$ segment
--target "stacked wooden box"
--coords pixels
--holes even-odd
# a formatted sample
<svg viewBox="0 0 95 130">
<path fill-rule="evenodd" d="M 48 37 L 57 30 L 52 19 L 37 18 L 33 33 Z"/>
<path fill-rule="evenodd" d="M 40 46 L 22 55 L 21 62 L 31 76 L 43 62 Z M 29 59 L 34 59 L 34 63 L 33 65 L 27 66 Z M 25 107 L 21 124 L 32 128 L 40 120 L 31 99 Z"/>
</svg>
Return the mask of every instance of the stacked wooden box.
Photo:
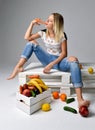
<svg viewBox="0 0 95 130">
<path fill-rule="evenodd" d="M 50 73 L 47 74 L 43 73 L 43 71 L 44 67 L 39 63 L 30 63 L 32 64 L 28 65 L 24 72 L 20 72 L 18 76 L 19 76 L 19 84 L 21 85 L 27 82 L 27 76 L 31 75 L 36 74 L 40 75 L 41 79 L 45 82 L 45 84 L 49 86 L 50 89 L 51 87 L 51 91 L 55 90 L 60 91 L 60 88 L 64 85 L 68 85 L 67 84 L 71 85 L 71 76 L 69 75 L 72 75 L 68 72 L 67 74 L 67 72 L 63 72 L 56 70 L 52 69 Z M 68 90 L 67 86 L 66 88 L 66 92 Z M 64 87 L 65 90 L 65 86 Z"/>
<path fill-rule="evenodd" d="M 36 95 L 36 97 L 28 97 L 23 95 L 18 92 L 20 91 L 17 92 L 16 97 L 16 102 L 17 108 L 21 109 L 21 110 L 30 115 L 35 112 L 41 108 L 42 104 L 46 103 L 50 103 L 51 101 L 51 89 L 47 89 L 49 90 L 43 92 L 43 93 Z"/>
<path fill-rule="evenodd" d="M 92 92 L 90 93 L 95 92 L 95 63 L 81 63 L 82 67 L 81 71 L 82 75 L 83 87 L 83 92 Z M 61 93 L 64 91 L 64 86 L 66 87 L 66 85 L 69 89 L 68 90 L 68 95 L 71 95 L 72 94 L 72 90 L 71 92 L 72 88 L 74 88 L 71 82 L 70 84 L 66 84 L 62 86 L 60 89 Z M 90 74 L 88 71 L 89 68 L 93 68 L 93 72 L 94 70 L 93 74 Z"/>
</svg>

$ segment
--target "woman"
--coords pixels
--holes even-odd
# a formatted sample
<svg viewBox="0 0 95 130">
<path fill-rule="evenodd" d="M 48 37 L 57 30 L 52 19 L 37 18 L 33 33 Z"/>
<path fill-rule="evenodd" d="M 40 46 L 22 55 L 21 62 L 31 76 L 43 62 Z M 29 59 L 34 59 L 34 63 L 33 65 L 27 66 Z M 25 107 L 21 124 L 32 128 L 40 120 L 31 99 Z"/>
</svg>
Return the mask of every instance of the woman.
<svg viewBox="0 0 95 130">
<path fill-rule="evenodd" d="M 18 73 L 19 72 L 23 71 L 23 66 L 31 56 L 33 52 L 34 52 L 36 56 L 43 65 L 45 66 L 43 72 L 45 73 L 49 73 L 51 69 L 55 69 L 66 72 L 71 72 L 71 76 L 73 85 L 75 88 L 76 93 L 79 107 L 83 105 L 88 107 L 90 103 L 89 101 L 83 99 L 82 92 L 82 88 L 83 84 L 82 81 L 81 72 L 79 67 L 79 63 L 77 58 L 73 56 L 67 57 L 67 39 L 66 35 L 64 31 L 64 20 L 62 15 L 58 13 L 52 13 L 48 18 L 45 24 L 46 29 L 40 31 L 35 34 L 32 34 L 33 27 L 38 24 L 40 24 L 42 23 L 40 19 L 34 19 L 30 24 L 25 34 L 25 38 L 28 42 L 29 41 L 26 45 L 26 46 L 21 56 L 21 58 L 14 69 L 12 73 L 8 78 L 8 80 L 9 80 L 15 77 Z M 44 41 L 46 48 L 47 51 L 44 51 L 40 46 L 36 40 L 36 39 L 40 38 Z"/>
</svg>

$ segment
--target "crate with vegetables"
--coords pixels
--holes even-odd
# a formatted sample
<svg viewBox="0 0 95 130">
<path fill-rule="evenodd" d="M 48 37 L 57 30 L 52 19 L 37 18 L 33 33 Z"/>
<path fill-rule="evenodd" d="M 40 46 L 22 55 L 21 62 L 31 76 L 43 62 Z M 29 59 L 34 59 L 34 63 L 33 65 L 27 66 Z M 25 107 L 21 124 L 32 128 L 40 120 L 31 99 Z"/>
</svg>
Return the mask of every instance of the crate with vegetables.
<svg viewBox="0 0 95 130">
<path fill-rule="evenodd" d="M 31 114 L 40 109 L 43 103 L 47 103 L 45 102 L 50 103 L 51 101 L 51 90 L 43 81 L 40 77 L 39 75 L 27 75 L 27 82 L 21 85 L 19 85 L 19 87 L 18 91 L 16 95 L 16 99 L 17 107 L 23 111 L 30 115 Z"/>
</svg>

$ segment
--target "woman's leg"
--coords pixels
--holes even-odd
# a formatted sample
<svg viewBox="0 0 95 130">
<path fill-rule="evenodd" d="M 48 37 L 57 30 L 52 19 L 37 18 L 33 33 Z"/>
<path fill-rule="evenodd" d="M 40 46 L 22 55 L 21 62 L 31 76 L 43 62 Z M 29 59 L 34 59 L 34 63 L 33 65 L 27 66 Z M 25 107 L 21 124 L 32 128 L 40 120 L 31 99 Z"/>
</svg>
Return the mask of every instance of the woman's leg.
<svg viewBox="0 0 95 130">
<path fill-rule="evenodd" d="M 51 59 L 49 54 L 44 51 L 38 44 L 37 41 L 32 41 L 28 43 L 27 43 L 23 52 L 20 59 L 17 64 L 13 70 L 13 71 L 9 77 L 7 78 L 8 80 L 12 79 L 20 72 L 24 70 L 23 67 L 23 66 L 31 56 L 33 52 L 34 52 L 37 57 L 44 66 L 48 64 L 49 64 L 50 60 Z"/>
<path fill-rule="evenodd" d="M 78 106 L 80 107 L 80 106 L 84 105 L 88 107 L 90 103 L 89 101 L 83 99 L 82 93 L 82 89 L 83 85 L 82 80 L 81 71 L 79 67 L 79 63 L 77 58 L 72 56 L 73 57 L 66 58 L 62 60 L 64 61 L 60 62 L 59 67 L 60 70 L 63 71 L 70 71 L 71 73 L 71 79 L 73 84 L 75 88 L 76 93 L 78 102 Z M 62 67 L 63 65 L 63 69 Z"/>
<path fill-rule="evenodd" d="M 85 101 L 82 95 L 82 89 L 83 85 L 82 80 L 81 71 L 79 67 L 79 63 L 77 58 L 73 57 L 69 57 L 68 60 L 70 62 L 70 66 L 71 76 L 72 82 L 75 88 L 76 93 L 79 107 L 83 105 L 88 107 L 90 103 L 90 101 L 86 100 Z"/>
<path fill-rule="evenodd" d="M 9 80 L 14 78 L 18 73 L 23 71 L 23 69 L 24 71 L 23 66 L 31 56 L 33 52 L 33 48 L 31 43 L 29 43 L 31 42 L 27 43 L 22 54 L 20 59 L 17 64 L 13 70 L 13 71 L 7 79 Z"/>
<path fill-rule="evenodd" d="M 77 97 L 78 104 L 79 108 L 81 106 L 87 106 L 87 108 L 90 104 L 90 101 L 86 100 L 85 101 L 82 95 L 82 87 L 77 88 L 79 87 L 76 88 L 75 86 L 75 89 Z"/>
<path fill-rule="evenodd" d="M 13 71 L 7 79 L 8 80 L 15 78 L 15 77 L 18 73 L 23 71 L 23 66 L 26 62 L 26 59 L 25 58 L 21 58 L 15 67 Z"/>
</svg>

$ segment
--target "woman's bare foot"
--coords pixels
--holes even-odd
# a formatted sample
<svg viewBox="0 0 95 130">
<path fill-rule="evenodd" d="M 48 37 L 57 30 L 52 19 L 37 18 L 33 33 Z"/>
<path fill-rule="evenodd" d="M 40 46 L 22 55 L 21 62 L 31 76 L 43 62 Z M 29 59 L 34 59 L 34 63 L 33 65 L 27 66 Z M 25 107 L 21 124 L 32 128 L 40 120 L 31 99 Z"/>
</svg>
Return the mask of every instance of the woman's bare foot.
<svg viewBox="0 0 95 130">
<path fill-rule="evenodd" d="M 84 106 L 89 107 L 90 103 L 90 101 L 88 100 L 83 100 L 78 102 L 80 103 L 78 105 L 79 107 Z"/>
<path fill-rule="evenodd" d="M 16 66 L 12 73 L 7 79 L 8 80 L 15 78 L 15 77 L 18 73 L 23 71 L 24 70 L 23 67 L 18 67 Z"/>
</svg>

